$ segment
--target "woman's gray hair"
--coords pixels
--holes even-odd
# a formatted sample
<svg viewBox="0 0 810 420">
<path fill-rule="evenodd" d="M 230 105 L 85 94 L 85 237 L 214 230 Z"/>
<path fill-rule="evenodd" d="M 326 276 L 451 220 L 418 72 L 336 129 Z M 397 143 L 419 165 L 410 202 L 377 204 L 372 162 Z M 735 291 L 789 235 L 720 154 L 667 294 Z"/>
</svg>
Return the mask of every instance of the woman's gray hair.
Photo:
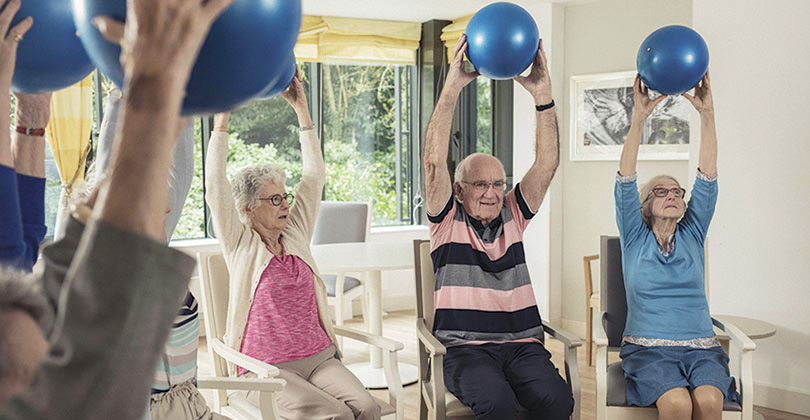
<svg viewBox="0 0 810 420">
<path fill-rule="evenodd" d="M 655 176 L 642 186 L 639 193 L 639 199 L 641 203 L 641 212 L 644 222 L 651 227 L 652 209 L 651 210 L 653 196 L 652 191 L 655 186 L 661 184 L 662 182 L 671 180 L 680 186 L 680 183 L 672 176 L 663 174 Z"/>
<path fill-rule="evenodd" d="M 0 312 L 17 309 L 27 313 L 37 322 L 40 323 L 49 312 L 49 304 L 45 296 L 41 283 L 36 279 L 34 274 L 24 272 L 15 268 L 4 266 L 0 266 Z"/>
<path fill-rule="evenodd" d="M 286 172 L 281 168 L 272 164 L 261 165 L 244 168 L 235 175 L 232 182 L 232 192 L 236 207 L 241 221 L 246 224 L 251 223 L 246 213 L 246 209 L 254 209 L 259 205 L 258 194 L 260 189 L 269 183 L 283 186 L 286 180 Z"/>
</svg>

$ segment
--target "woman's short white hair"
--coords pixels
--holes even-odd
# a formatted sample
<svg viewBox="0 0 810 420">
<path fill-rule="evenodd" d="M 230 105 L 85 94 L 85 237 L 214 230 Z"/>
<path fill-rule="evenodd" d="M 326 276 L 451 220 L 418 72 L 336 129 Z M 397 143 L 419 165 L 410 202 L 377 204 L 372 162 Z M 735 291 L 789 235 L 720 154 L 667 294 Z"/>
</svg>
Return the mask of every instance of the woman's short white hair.
<svg viewBox="0 0 810 420">
<path fill-rule="evenodd" d="M 250 221 L 246 213 L 246 209 L 255 209 L 259 204 L 258 195 L 259 191 L 264 185 L 271 184 L 284 185 L 286 178 L 286 172 L 281 168 L 272 164 L 261 165 L 244 168 L 235 175 L 232 182 L 232 192 L 235 203 L 240 219 L 244 223 L 249 223 Z"/>
<path fill-rule="evenodd" d="M 656 175 L 640 188 L 639 199 L 641 203 L 641 211 L 644 222 L 649 226 L 651 226 L 652 210 L 652 199 L 654 196 L 652 193 L 653 188 L 657 185 L 659 185 L 666 181 L 673 181 L 680 186 L 680 183 L 673 177 L 669 175 Z"/>
</svg>

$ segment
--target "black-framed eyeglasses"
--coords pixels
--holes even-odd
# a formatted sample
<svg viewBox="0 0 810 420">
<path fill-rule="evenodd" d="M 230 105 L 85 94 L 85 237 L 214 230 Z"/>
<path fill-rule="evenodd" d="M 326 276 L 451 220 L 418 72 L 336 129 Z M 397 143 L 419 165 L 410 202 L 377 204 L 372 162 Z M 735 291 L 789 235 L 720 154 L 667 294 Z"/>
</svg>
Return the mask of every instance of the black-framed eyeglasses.
<svg viewBox="0 0 810 420">
<path fill-rule="evenodd" d="M 502 191 L 505 187 L 506 183 L 503 181 L 496 181 L 492 182 L 482 181 L 469 182 L 465 181 L 460 181 L 463 183 L 468 184 L 473 186 L 475 191 L 480 192 L 485 192 L 491 187 L 496 191 Z"/>
<path fill-rule="evenodd" d="M 680 198 L 684 197 L 686 190 L 680 187 L 668 188 L 660 187 L 656 187 L 651 190 L 650 194 L 656 195 L 654 196 L 659 197 L 665 197 L 671 192 L 676 198 Z"/>
<path fill-rule="evenodd" d="M 294 194 L 286 193 L 284 194 L 276 194 L 270 197 L 262 198 L 258 198 L 258 200 L 265 201 L 270 201 L 272 205 L 276 206 L 280 206 L 283 201 L 287 201 L 288 204 L 291 205 L 293 204 Z"/>
</svg>

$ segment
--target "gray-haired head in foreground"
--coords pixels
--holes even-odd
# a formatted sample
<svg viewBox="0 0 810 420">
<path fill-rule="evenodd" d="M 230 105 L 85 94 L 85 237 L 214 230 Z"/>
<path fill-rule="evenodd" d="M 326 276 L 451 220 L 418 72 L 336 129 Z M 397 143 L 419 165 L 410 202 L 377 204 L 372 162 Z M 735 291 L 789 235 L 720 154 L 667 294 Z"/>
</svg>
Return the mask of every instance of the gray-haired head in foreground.
<svg viewBox="0 0 810 420">
<path fill-rule="evenodd" d="M 10 311 L 19 310 L 31 316 L 40 326 L 50 314 L 47 300 L 44 295 L 40 284 L 33 275 L 4 265 L 0 265 L 0 380 L 16 373 L 16 368 L 11 349 L 7 348 L 8 344 L 5 315 Z"/>
<path fill-rule="evenodd" d="M 272 164 L 266 164 L 245 168 L 238 172 L 234 177 L 232 183 L 232 192 L 235 203 L 240 219 L 244 223 L 250 222 L 245 210 L 256 208 L 259 204 L 258 195 L 261 188 L 268 184 L 284 185 L 286 178 L 286 174 L 284 170 L 277 166 Z"/>
</svg>

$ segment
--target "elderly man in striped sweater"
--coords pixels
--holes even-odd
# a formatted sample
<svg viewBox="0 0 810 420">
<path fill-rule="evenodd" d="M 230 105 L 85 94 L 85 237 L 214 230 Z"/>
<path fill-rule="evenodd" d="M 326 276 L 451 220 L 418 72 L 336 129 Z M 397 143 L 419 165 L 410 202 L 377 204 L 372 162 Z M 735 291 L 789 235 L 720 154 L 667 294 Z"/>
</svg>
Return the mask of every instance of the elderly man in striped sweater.
<svg viewBox="0 0 810 420">
<path fill-rule="evenodd" d="M 478 152 L 467 157 L 456 167 L 455 180 L 451 182 L 447 165 L 448 141 L 455 104 L 461 89 L 477 77 L 477 73 L 464 71 L 462 60 L 467 44 L 463 35 L 456 46 L 445 84 L 427 129 L 424 159 L 427 210 L 430 228 L 431 252 L 436 277 L 434 335 L 448 348 L 443 362 L 447 389 L 472 409 L 478 419 L 515 419 L 521 406 L 529 411 L 529 418 L 566 419 L 572 414 L 574 402 L 570 391 L 549 358 L 550 354 L 543 346 L 543 326 L 536 304 L 522 244 L 524 230 L 539 208 L 559 162 L 559 138 L 545 55 L 541 43 L 529 75 L 514 77 L 533 97 L 536 105 L 536 155 L 534 163 L 514 189 L 505 194 L 506 180 L 504 168 L 498 158 Z"/>
</svg>

